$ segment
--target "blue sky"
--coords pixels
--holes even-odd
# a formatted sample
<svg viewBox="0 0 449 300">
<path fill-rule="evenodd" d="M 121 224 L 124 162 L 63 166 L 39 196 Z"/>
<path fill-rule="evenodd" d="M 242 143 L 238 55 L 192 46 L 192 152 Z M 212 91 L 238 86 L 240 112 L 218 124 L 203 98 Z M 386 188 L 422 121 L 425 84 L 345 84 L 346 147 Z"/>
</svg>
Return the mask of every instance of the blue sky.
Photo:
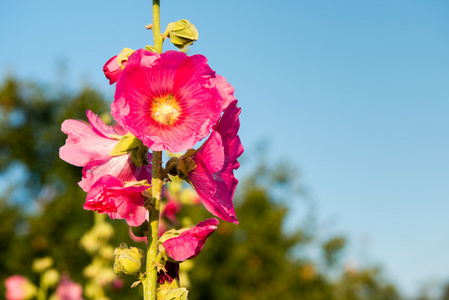
<svg viewBox="0 0 449 300">
<path fill-rule="evenodd" d="M 242 108 L 240 135 L 247 150 L 254 149 L 256 142 L 263 139 L 269 142 L 269 149 L 274 161 L 290 159 L 301 171 L 304 184 L 317 204 L 319 218 L 324 230 L 346 233 L 350 239 L 348 258 L 361 263 L 381 263 L 386 267 L 388 275 L 406 291 L 412 293 L 428 282 L 442 283 L 449 280 L 449 219 L 447 215 L 449 208 L 449 1 L 303 1 L 195 0 L 189 1 L 161 0 L 162 24 L 184 18 L 190 19 L 199 30 L 200 38 L 191 49 L 191 54 L 200 53 L 208 57 L 211 67 L 226 78 L 236 89 L 236 95 Z M 11 72 L 20 78 L 46 83 L 59 82 L 73 91 L 88 83 L 112 99 L 115 87 L 109 86 L 102 72 L 102 64 L 125 47 L 137 49 L 153 43 L 151 33 L 142 26 L 151 23 L 151 1 L 95 1 L 19 0 L 4 2 L 0 14 L 0 75 L 2 79 Z M 63 61 L 69 73 L 64 77 L 58 77 L 57 64 Z"/>
</svg>

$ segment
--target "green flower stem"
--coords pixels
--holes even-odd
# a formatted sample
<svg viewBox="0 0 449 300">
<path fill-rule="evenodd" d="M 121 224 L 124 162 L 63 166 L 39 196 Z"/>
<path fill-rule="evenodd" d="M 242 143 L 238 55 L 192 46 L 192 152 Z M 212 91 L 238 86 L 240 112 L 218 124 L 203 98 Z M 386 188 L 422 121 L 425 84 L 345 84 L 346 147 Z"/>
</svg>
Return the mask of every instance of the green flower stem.
<svg viewBox="0 0 449 300">
<path fill-rule="evenodd" d="M 147 246 L 146 265 L 146 273 L 144 281 L 143 279 L 144 293 L 144 300 L 156 300 L 157 292 L 157 282 L 158 278 L 157 273 L 157 267 L 156 262 L 158 254 L 159 212 L 160 214 L 160 207 L 162 187 L 162 151 L 153 151 L 152 166 L 152 183 L 151 194 L 152 198 L 151 205 L 149 208 L 149 230 Z M 154 47 L 157 49 L 158 53 L 162 53 L 162 46 L 163 40 L 160 27 L 160 0 L 153 0 L 153 20 L 152 27 L 154 42 Z"/>
<path fill-rule="evenodd" d="M 162 184 L 162 151 L 153 151 L 152 168 L 152 185 L 151 192 L 152 198 L 151 205 L 149 209 L 149 230 L 147 247 L 146 266 L 146 276 L 143 282 L 144 290 L 144 300 L 156 300 L 157 284 L 157 264 L 156 264 L 158 253 L 158 243 L 159 221 L 160 204 L 161 200 Z"/>
<path fill-rule="evenodd" d="M 160 0 L 153 0 L 153 27 L 152 27 L 154 42 L 154 47 L 157 49 L 158 53 L 162 53 L 162 50 L 163 38 L 161 34 L 160 19 Z"/>
<path fill-rule="evenodd" d="M 46 300 L 47 298 L 48 287 L 44 284 L 42 278 L 43 280 L 43 271 L 40 275 L 40 282 L 39 287 L 37 293 L 37 300 Z"/>
</svg>

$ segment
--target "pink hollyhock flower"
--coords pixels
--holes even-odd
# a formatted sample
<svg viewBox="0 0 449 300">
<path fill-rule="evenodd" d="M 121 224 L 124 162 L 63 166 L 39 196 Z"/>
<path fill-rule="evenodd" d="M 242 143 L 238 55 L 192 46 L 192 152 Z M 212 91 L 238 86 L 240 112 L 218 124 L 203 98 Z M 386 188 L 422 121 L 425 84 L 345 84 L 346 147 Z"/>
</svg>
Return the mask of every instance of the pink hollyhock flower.
<svg viewBox="0 0 449 300">
<path fill-rule="evenodd" d="M 134 52 L 129 58 L 126 66 L 117 82 L 115 99 L 111 106 L 112 114 L 116 121 L 138 138 L 153 151 L 167 150 L 171 152 L 179 152 L 190 148 L 209 134 L 212 127 L 220 117 L 223 101 L 221 96 L 213 81 L 215 77 L 215 72 L 211 70 L 207 63 L 207 59 L 201 55 L 188 56 L 184 53 L 176 51 L 170 51 L 160 54 L 141 49 Z"/>
<path fill-rule="evenodd" d="M 192 158 L 196 164 L 196 168 L 187 175 L 192 185 L 197 192 L 202 202 L 206 209 L 216 216 L 226 221 L 238 224 L 233 205 L 233 198 L 238 181 L 234 176 L 233 171 L 240 166 L 237 159 L 243 152 L 243 147 L 237 134 L 240 124 L 238 117 L 241 111 L 237 106 L 237 101 L 235 100 L 228 106 L 219 122 L 214 126 L 214 130 L 210 136 L 198 151 Z"/>
<path fill-rule="evenodd" d="M 191 229 L 183 231 L 176 237 L 168 239 L 163 242 L 163 246 L 168 256 L 175 261 L 180 262 L 184 261 L 188 259 L 196 257 L 201 251 L 207 239 L 217 228 L 219 222 L 216 218 L 212 218 L 199 223 L 196 227 Z"/>
<path fill-rule="evenodd" d="M 84 209 L 97 211 L 100 213 L 107 213 L 113 219 L 125 219 L 130 226 L 139 226 L 145 221 L 147 212 L 144 206 L 145 197 L 141 193 L 150 187 L 145 185 L 140 185 L 124 187 L 124 183 L 119 179 L 110 175 L 104 175 L 95 183 L 87 194 L 86 201 L 84 205 Z"/>
<path fill-rule="evenodd" d="M 111 156 L 110 153 L 119 142 L 123 135 L 124 129 L 117 126 L 108 126 L 96 115 L 88 109 L 86 113 L 90 124 L 77 120 L 68 119 L 63 122 L 61 127 L 62 131 L 68 135 L 65 145 L 61 147 L 59 152 L 60 158 L 73 165 L 83 167 L 83 177 L 79 184 L 84 191 L 88 192 L 94 183 L 104 175 L 108 174 L 118 178 L 123 181 L 138 181 L 146 179 L 151 180 L 151 166 L 146 166 L 136 167 L 131 161 L 131 152 L 123 155 L 115 156 Z M 147 154 L 149 162 L 151 160 L 151 154 Z"/>
<path fill-rule="evenodd" d="M 70 280 L 67 276 L 63 276 L 63 277 L 58 285 L 56 289 L 56 298 L 59 300 L 83 300 L 82 295 L 83 290 L 82 289 L 81 285 L 74 282 Z"/>
<path fill-rule="evenodd" d="M 6 292 L 5 295 L 6 300 L 22 300 L 31 299 L 35 294 L 37 290 L 35 286 L 25 277 L 18 275 L 9 276 L 5 281 Z"/>
</svg>

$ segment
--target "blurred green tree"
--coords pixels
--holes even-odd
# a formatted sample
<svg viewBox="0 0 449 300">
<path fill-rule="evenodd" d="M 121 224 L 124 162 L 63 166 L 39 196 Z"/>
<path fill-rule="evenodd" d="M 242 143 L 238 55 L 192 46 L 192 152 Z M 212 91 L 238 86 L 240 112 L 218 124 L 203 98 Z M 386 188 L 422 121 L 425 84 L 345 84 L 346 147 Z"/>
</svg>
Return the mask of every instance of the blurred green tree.
<svg viewBox="0 0 449 300">
<path fill-rule="evenodd" d="M 85 120 L 85 112 L 88 108 L 99 114 L 109 111 L 108 104 L 96 90 L 86 88 L 74 95 L 65 93 L 50 93 L 36 85 L 9 78 L 0 87 L 0 255 L 1 283 L 8 275 L 19 274 L 27 276 L 36 283 L 37 277 L 30 270 L 32 259 L 49 255 L 54 258 L 56 268 L 63 272 L 68 272 L 73 280 L 83 284 L 85 280 L 82 275 L 83 268 L 90 263 L 90 258 L 79 244 L 79 238 L 93 226 L 93 213 L 82 209 L 85 194 L 76 184 L 80 179 L 82 170 L 59 159 L 58 150 L 65 142 L 66 136 L 60 130 L 61 123 L 68 118 Z M 383 278 L 379 269 L 345 270 L 340 264 L 346 241 L 344 236 L 331 236 L 322 242 L 308 222 L 295 231 L 286 233 L 284 225 L 288 210 L 287 203 L 298 196 L 297 173 L 287 162 L 276 167 L 269 167 L 263 158 L 256 161 L 253 171 L 241 184 L 240 193 L 236 195 L 236 209 L 240 222 L 238 227 L 222 221 L 216 233 L 211 236 L 201 254 L 193 260 L 195 266 L 189 274 L 192 286 L 189 299 L 238 299 L 271 299 L 382 300 L 399 299 L 395 287 Z M 112 243 L 117 246 L 122 242 L 132 245 L 126 223 L 114 219 L 113 224 L 116 233 Z M 125 278 L 125 287 L 121 292 L 108 295 L 111 299 L 135 299 L 139 297 L 139 289 L 129 290 L 133 278 Z M 191 218 L 193 223 L 212 217 L 203 207 L 186 207 L 181 213 Z M 322 260 L 314 260 L 307 256 L 303 250 L 311 247 L 322 252 Z M 2 284 L 0 292 L 5 293 Z"/>
</svg>

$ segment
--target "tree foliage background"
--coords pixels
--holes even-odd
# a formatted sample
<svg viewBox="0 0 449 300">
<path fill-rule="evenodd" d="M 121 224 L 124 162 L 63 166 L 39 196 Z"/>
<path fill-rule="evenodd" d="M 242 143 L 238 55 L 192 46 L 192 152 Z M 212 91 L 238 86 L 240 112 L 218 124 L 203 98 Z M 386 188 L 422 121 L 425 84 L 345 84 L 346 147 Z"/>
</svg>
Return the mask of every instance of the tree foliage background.
<svg viewBox="0 0 449 300">
<path fill-rule="evenodd" d="M 332 236 L 322 239 L 306 219 L 296 231 L 287 233 L 284 229 L 285 219 L 289 211 L 287 202 L 298 197 L 296 171 L 284 163 L 274 168 L 265 164 L 263 157 L 258 157 L 250 175 L 242 179 L 235 202 L 240 224 L 237 226 L 221 221 L 218 229 L 209 239 L 201 254 L 193 260 L 194 268 L 189 272 L 190 290 L 190 299 L 213 299 L 222 300 L 241 299 L 285 299 L 388 300 L 401 299 L 396 287 L 384 277 L 381 268 L 375 267 L 362 269 L 346 268 L 342 262 L 346 241 L 345 236 Z M 57 269 L 68 274 L 76 282 L 84 284 L 83 269 L 92 260 L 80 246 L 80 237 L 93 226 L 93 212 L 82 210 L 85 194 L 76 184 L 80 179 L 82 170 L 59 159 L 58 150 L 64 143 L 67 136 L 60 131 L 60 124 L 66 119 L 85 119 L 85 112 L 87 108 L 99 114 L 109 111 L 109 104 L 95 89 L 85 88 L 76 94 L 59 92 L 51 92 L 37 85 L 9 78 L 3 82 L 0 88 L 0 271 L 0 283 L 13 274 L 25 275 L 36 283 L 38 279 L 30 267 L 33 259 L 45 256 L 53 256 Z M 126 223 L 116 220 L 110 220 L 116 232 L 111 244 L 117 246 L 124 241 L 129 245 L 137 244 L 130 239 Z M 110 299 L 139 299 L 139 289 L 129 290 L 133 278 L 125 278 L 125 287 L 119 290 L 108 289 Z M 199 206 L 183 208 L 181 215 L 190 217 L 196 223 L 212 216 L 204 209 Z M 320 257 L 312 257 L 302 250 L 313 247 Z M 243 163 L 243 167 L 250 171 L 250 166 Z M 0 293 L 4 294 L 3 284 Z"/>
</svg>

